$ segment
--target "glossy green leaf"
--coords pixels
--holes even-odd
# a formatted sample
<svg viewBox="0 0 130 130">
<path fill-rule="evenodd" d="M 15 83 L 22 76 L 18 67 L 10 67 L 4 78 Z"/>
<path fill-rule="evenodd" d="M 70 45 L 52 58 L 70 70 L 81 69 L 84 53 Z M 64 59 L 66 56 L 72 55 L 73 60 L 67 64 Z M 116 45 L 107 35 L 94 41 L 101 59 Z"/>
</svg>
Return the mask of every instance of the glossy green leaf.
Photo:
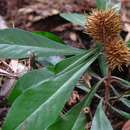
<svg viewBox="0 0 130 130">
<path fill-rule="evenodd" d="M 66 130 L 83 130 L 85 129 L 86 121 L 86 117 L 87 119 L 85 112 L 84 114 L 83 110 L 85 107 L 89 107 L 91 103 L 92 99 L 95 94 L 97 89 L 104 80 L 103 78 L 102 80 L 97 83 L 89 92 L 81 103 L 78 104 L 63 116 L 58 118 L 56 122 L 50 127 L 46 130 L 59 130 L 57 129 Z"/>
<path fill-rule="evenodd" d="M 124 86 L 124 87 L 129 88 L 130 88 L 130 82 L 121 78 L 114 76 L 111 77 L 116 80 L 118 80 L 116 81 Z"/>
<path fill-rule="evenodd" d="M 127 44 L 130 49 L 130 39 L 127 43 Z"/>
<path fill-rule="evenodd" d="M 130 100 L 128 100 L 128 99 L 123 97 L 123 95 L 120 95 L 118 91 L 112 86 L 112 89 L 115 95 L 118 97 L 119 101 L 120 101 L 125 105 L 130 108 Z"/>
<path fill-rule="evenodd" d="M 9 102 L 13 102 L 19 95 L 27 89 L 31 87 L 36 86 L 42 82 L 42 83 L 47 80 L 51 77 L 55 75 L 54 74 L 45 68 L 37 70 L 34 70 L 29 72 L 25 74 L 19 79 L 18 80 L 14 86 L 14 88 L 8 98 Z"/>
<path fill-rule="evenodd" d="M 82 109 L 83 105 L 85 101 L 86 100 L 83 100 L 75 106 L 68 112 L 64 115 L 60 116 L 53 125 L 48 128 L 47 130 L 59 130 L 57 129 L 64 130 L 73 130 L 71 129 L 77 117 Z"/>
<path fill-rule="evenodd" d="M 121 110 L 118 109 L 112 106 L 111 105 L 112 110 L 113 110 L 126 119 L 130 119 L 130 114 Z"/>
<path fill-rule="evenodd" d="M 108 2 L 108 0 L 96 0 L 96 5 L 98 9 L 104 9 L 105 10 L 107 6 Z"/>
<path fill-rule="evenodd" d="M 99 55 L 99 51 L 96 47 L 96 49 L 90 50 L 82 54 L 71 57 L 66 59 L 62 61 L 57 64 L 56 64 L 55 68 L 55 72 L 58 73 L 62 71 L 64 71 L 64 72 L 73 68 L 84 61 L 88 59 L 86 58 L 90 58 L 91 56 L 96 54 L 96 52 L 98 56 Z"/>
<path fill-rule="evenodd" d="M 62 71 L 66 68 L 72 64 L 76 61 L 78 60 L 83 56 L 84 56 L 85 53 L 81 54 L 67 58 L 58 63 L 54 66 L 53 71 L 56 73 L 58 73 Z"/>
<path fill-rule="evenodd" d="M 39 36 L 35 34 L 25 31 L 17 29 L 3 29 L 5 30 L 0 30 L 0 57 L 3 58 L 22 58 L 30 56 L 30 53 L 35 53 L 35 55 L 42 57 L 46 57 L 54 55 L 71 55 L 81 53 L 84 51 L 79 49 L 74 48 L 58 43 L 47 38 L 42 36 Z"/>
<path fill-rule="evenodd" d="M 129 100 L 125 98 L 120 98 L 120 102 L 121 100 L 123 104 L 130 108 L 130 100 Z"/>
<path fill-rule="evenodd" d="M 79 25 L 84 27 L 85 25 L 85 21 L 86 23 L 87 16 L 83 15 L 84 14 L 72 13 L 61 13 L 60 16 L 72 23 L 78 25 Z"/>
<path fill-rule="evenodd" d="M 111 126 L 110 122 L 106 116 L 103 110 L 102 101 L 102 99 L 98 106 L 95 114 L 92 122 L 91 130 L 113 130 L 112 126 Z"/>
<path fill-rule="evenodd" d="M 98 59 L 99 59 L 99 66 L 103 77 L 107 75 L 108 75 L 108 67 L 106 59 L 104 55 L 102 55 L 104 54 L 100 55 Z"/>
<path fill-rule="evenodd" d="M 3 126 L 3 130 L 11 130 L 9 129 L 15 130 L 19 130 L 23 129 L 30 130 L 34 129 L 35 130 L 44 130 L 54 123 L 65 104 L 67 100 L 68 100 L 75 85 L 77 83 L 81 76 L 85 71 L 95 60 L 98 56 L 96 56 L 86 61 L 86 64 L 81 64 L 71 70 L 66 72 L 67 73 L 62 74 L 55 78 L 45 82 L 39 86 L 30 88 L 24 92 L 16 99 L 11 108 L 8 114 L 4 124 Z M 18 118 L 13 118 L 16 117 Z"/>
<path fill-rule="evenodd" d="M 59 37 L 52 33 L 48 32 L 33 32 L 33 33 L 44 37 L 48 37 L 47 38 L 60 43 L 64 43 Z"/>
<path fill-rule="evenodd" d="M 73 126 L 72 130 L 85 130 L 86 122 L 86 118 L 87 120 L 86 116 L 87 115 L 82 112 L 84 111 L 81 111 L 77 119 L 76 120 L 74 125 Z M 93 90 L 92 88 L 89 94 L 88 92 L 88 97 L 90 98 L 87 98 L 83 107 L 86 108 L 84 107 L 89 107 L 91 103 L 92 99 L 96 92 L 96 91 L 101 84 L 104 80 L 104 78 L 100 80 L 93 88 Z"/>
<path fill-rule="evenodd" d="M 91 88 L 88 88 L 90 87 L 85 84 L 81 84 L 77 83 L 79 84 L 75 87 L 87 93 L 89 92 Z M 96 97 L 100 99 L 102 99 L 102 97 L 101 97 L 97 94 L 95 94 Z"/>
</svg>

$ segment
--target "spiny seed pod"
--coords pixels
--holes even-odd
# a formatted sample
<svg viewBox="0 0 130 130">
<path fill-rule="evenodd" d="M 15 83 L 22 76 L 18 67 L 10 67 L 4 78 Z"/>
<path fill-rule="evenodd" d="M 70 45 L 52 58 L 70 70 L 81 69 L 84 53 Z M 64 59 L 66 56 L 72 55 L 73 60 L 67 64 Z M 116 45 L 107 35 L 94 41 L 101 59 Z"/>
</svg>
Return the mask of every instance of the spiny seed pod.
<svg viewBox="0 0 130 130">
<path fill-rule="evenodd" d="M 85 30 L 89 35 L 93 37 L 93 39 L 99 42 L 106 43 L 106 39 L 108 39 L 116 36 L 121 30 L 121 24 L 120 15 L 118 13 L 111 9 L 107 10 L 93 10 L 91 14 L 88 16 L 85 28 L 87 29 Z"/>
<path fill-rule="evenodd" d="M 120 70 L 122 70 L 122 65 L 128 65 L 130 62 L 130 53 L 128 48 L 121 38 L 115 37 L 113 40 L 106 44 L 105 44 L 104 48 L 104 52 L 105 52 L 108 64 L 110 69 L 112 70 L 116 68 L 116 67 Z"/>
</svg>

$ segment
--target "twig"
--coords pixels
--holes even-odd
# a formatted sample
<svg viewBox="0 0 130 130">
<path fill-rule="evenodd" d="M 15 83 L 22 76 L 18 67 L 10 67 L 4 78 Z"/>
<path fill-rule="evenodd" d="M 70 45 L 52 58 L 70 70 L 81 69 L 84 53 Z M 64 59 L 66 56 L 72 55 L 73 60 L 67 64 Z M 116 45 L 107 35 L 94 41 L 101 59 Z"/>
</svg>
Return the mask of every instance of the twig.
<svg viewBox="0 0 130 130">
<path fill-rule="evenodd" d="M 111 79 L 111 69 L 108 70 L 108 74 L 105 84 L 105 93 L 104 97 L 105 107 L 106 112 L 107 110 L 107 104 L 109 103 L 110 93 Z"/>
<path fill-rule="evenodd" d="M 18 75 L 13 74 L 6 71 L 2 69 L 0 69 L 0 76 L 5 76 L 9 77 L 18 78 Z"/>
</svg>

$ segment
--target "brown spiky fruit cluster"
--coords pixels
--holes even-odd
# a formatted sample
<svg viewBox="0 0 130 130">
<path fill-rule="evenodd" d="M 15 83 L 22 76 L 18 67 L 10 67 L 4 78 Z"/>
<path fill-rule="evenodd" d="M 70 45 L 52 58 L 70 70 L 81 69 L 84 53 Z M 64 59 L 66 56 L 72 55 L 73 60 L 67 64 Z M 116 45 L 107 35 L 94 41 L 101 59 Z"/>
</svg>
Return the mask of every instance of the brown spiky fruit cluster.
<svg viewBox="0 0 130 130">
<path fill-rule="evenodd" d="M 119 36 L 119 34 L 121 30 L 121 23 L 120 16 L 118 13 L 111 9 L 107 10 L 93 10 L 91 14 L 88 16 L 85 28 L 87 33 L 92 37 L 93 37 L 94 40 L 98 42 L 103 43 L 104 50 L 104 54 L 106 55 L 108 65 L 111 70 L 115 69 L 116 67 L 120 70 L 121 70 L 121 66 L 125 64 L 126 65 L 128 65 L 130 60 L 130 54 L 129 50 L 126 45 L 123 41 Z"/>
<path fill-rule="evenodd" d="M 106 55 L 107 61 L 111 70 L 115 69 L 117 66 L 119 70 L 122 70 L 122 67 L 120 66 L 124 65 L 128 65 L 130 62 L 130 53 L 128 48 L 122 39 L 120 38 L 115 37 L 114 39 L 113 39 L 108 43 L 104 46 L 105 53 Z"/>
<path fill-rule="evenodd" d="M 105 42 L 108 37 L 112 37 L 116 35 L 121 31 L 121 26 L 120 22 L 121 23 L 119 14 L 118 14 L 113 10 L 104 10 L 106 11 L 100 10 L 93 10 L 91 14 L 88 16 L 86 26 L 87 33 L 91 36 L 97 41 L 101 42 Z"/>
</svg>

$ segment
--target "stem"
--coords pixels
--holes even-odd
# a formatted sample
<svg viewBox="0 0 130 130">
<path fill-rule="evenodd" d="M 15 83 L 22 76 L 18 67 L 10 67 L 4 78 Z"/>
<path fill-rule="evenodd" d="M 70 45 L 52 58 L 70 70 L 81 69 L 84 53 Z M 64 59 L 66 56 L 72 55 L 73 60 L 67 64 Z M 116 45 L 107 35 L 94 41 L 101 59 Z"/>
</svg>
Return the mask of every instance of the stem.
<svg viewBox="0 0 130 130">
<path fill-rule="evenodd" d="M 105 109 L 107 109 L 107 104 L 109 103 L 110 93 L 111 79 L 111 70 L 109 68 L 108 73 L 108 74 L 105 84 L 105 94 L 104 98 L 105 104 Z"/>
</svg>

